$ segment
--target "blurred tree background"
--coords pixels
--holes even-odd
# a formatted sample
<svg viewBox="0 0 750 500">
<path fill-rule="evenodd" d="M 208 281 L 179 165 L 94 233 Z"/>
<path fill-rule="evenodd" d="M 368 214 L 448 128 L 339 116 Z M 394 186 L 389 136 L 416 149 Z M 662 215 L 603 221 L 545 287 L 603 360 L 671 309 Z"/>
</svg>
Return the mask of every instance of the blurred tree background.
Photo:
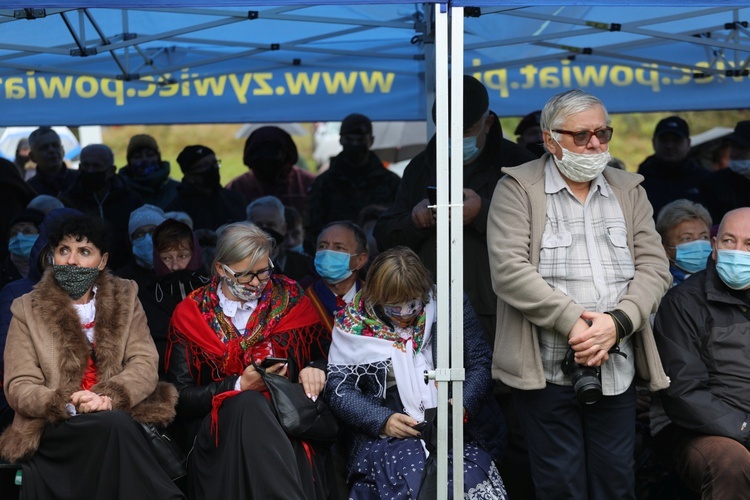
<svg viewBox="0 0 750 500">
<path fill-rule="evenodd" d="M 186 145 L 200 144 L 210 147 L 222 162 L 221 177 L 223 185 L 247 170 L 242 161 L 245 138 L 234 138 L 241 124 L 211 124 L 206 125 L 112 126 L 103 128 L 103 141 L 113 149 L 118 167 L 125 166 L 127 144 L 131 136 L 142 133 L 150 134 L 156 139 L 160 147 L 163 159 L 171 162 L 173 178 L 180 179 L 182 175 L 175 158 Z M 611 115 L 614 135 L 611 147 L 611 154 L 625 162 L 628 171 L 636 171 L 640 163 L 653 152 L 651 141 L 653 131 L 658 121 L 673 114 L 678 114 L 689 123 L 692 136 L 719 126 L 732 128 L 740 120 L 750 120 L 750 110 L 727 110 L 723 111 L 688 112 L 674 113 L 667 112 L 653 113 L 619 114 Z M 315 126 L 311 123 L 304 123 L 304 127 L 309 131 L 309 135 L 293 137 L 300 154 L 300 165 L 315 172 L 316 166 L 312 156 L 314 146 L 312 134 Z M 514 140 L 513 132 L 521 117 L 500 119 L 506 138 Z"/>
</svg>

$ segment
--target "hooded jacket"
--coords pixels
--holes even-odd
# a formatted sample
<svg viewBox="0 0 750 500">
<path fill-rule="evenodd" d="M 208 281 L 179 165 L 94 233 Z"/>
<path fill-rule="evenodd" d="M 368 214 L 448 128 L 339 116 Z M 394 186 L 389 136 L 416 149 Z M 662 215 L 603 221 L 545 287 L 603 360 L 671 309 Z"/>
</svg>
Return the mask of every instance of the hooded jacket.
<svg viewBox="0 0 750 500">
<path fill-rule="evenodd" d="M 80 390 L 90 353 L 90 347 L 70 297 L 57 283 L 52 272 L 48 270 L 33 291 L 16 300 L 12 307 L 13 316 L 6 344 L 4 390 L 9 403 L 16 413 L 12 424 L 0 437 L 0 456 L 12 462 L 30 458 L 37 449 L 46 425 L 70 418 L 65 409 L 71 394 Z M 143 310 L 137 298 L 137 287 L 133 282 L 114 277 L 105 270 L 96 280 L 96 323 L 94 328 L 98 381 L 90 391 L 110 396 L 114 410 L 127 412 L 137 421 L 166 425 L 174 418 L 177 395 L 173 385 L 157 382 L 158 355 L 151 339 Z"/>
</svg>

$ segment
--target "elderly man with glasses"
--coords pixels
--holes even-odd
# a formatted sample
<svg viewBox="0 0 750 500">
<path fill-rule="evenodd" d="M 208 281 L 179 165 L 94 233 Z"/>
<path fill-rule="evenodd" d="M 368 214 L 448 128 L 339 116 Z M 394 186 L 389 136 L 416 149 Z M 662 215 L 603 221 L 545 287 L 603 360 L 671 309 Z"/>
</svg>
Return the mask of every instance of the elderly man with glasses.
<svg viewBox="0 0 750 500">
<path fill-rule="evenodd" d="M 652 209 L 638 175 L 607 167 L 613 130 L 606 110 L 599 99 L 578 89 L 553 96 L 542 110 L 541 125 L 547 155 L 519 167 L 507 168 L 494 193 L 490 209 L 487 237 L 494 291 L 498 297 L 497 323 L 493 375 L 510 386 L 528 446 L 537 498 L 618 499 L 636 498 L 632 462 L 635 441 L 636 375 L 652 390 L 664 389 L 669 383 L 661 366 L 648 319 L 671 282 L 668 263 L 653 223 Z"/>
</svg>

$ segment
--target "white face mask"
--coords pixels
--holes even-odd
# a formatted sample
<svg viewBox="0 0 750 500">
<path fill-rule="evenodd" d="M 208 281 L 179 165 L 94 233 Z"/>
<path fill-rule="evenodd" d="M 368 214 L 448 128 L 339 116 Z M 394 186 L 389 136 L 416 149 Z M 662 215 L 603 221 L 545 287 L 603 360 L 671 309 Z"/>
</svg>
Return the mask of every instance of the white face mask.
<svg viewBox="0 0 750 500">
<path fill-rule="evenodd" d="M 562 150 L 562 159 L 559 160 L 553 155 L 554 160 L 559 169 L 564 176 L 574 182 L 588 182 L 594 179 L 604 170 L 611 158 L 608 150 L 602 153 L 588 154 L 574 153 L 562 147 L 557 139 L 553 137 Z"/>
</svg>

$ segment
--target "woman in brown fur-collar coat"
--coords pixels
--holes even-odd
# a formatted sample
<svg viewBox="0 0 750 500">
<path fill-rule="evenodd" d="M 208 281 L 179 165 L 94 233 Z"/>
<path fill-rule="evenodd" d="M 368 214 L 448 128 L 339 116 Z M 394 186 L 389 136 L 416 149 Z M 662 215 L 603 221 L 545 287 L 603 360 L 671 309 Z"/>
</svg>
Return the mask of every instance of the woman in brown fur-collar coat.
<svg viewBox="0 0 750 500">
<path fill-rule="evenodd" d="M 49 242 L 52 264 L 34 290 L 14 301 L 5 352 L 4 392 L 15 413 L 13 423 L 0 437 L 0 456 L 23 465 L 23 498 L 158 499 L 184 498 L 180 492 L 161 469 L 137 422 L 168 424 L 174 416 L 177 393 L 173 386 L 158 382 L 157 371 L 158 356 L 133 282 L 113 277 L 106 269 L 106 231 L 101 223 L 89 217 L 73 216 L 62 220 L 50 233 Z"/>
</svg>

